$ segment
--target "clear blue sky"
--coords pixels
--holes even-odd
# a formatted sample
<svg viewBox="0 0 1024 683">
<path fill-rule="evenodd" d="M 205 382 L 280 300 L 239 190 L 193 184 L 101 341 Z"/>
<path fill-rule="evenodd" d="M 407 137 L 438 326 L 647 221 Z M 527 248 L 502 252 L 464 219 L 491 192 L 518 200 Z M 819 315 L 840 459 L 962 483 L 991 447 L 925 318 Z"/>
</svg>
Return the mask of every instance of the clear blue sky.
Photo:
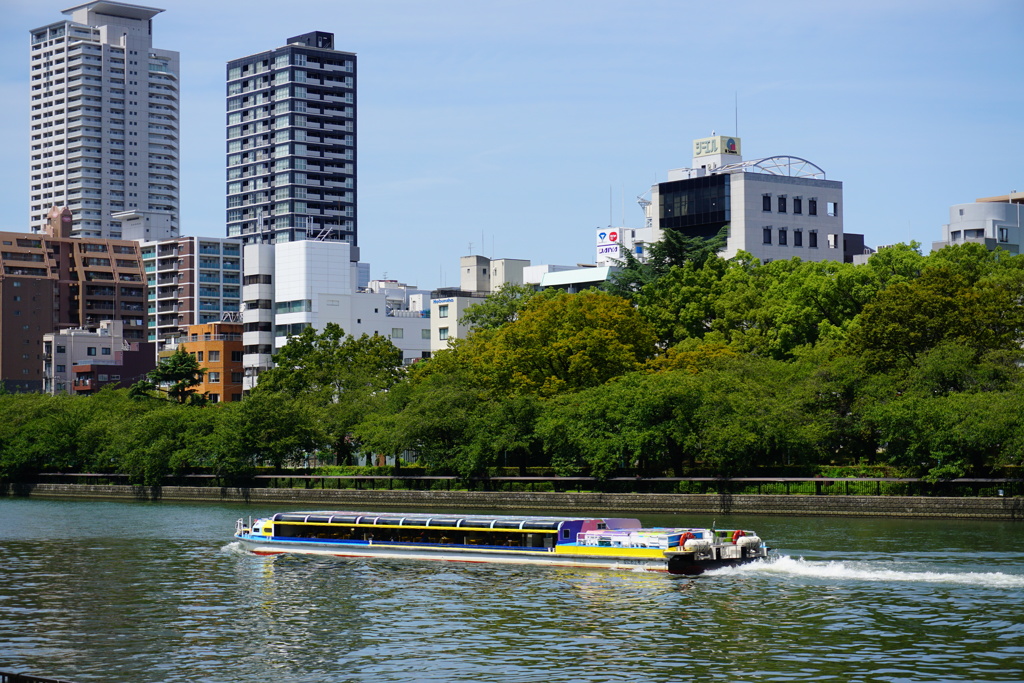
<svg viewBox="0 0 1024 683">
<path fill-rule="evenodd" d="M 913 0 L 692 2 L 685 0 L 307 0 L 303 2 L 166 0 L 140 3 L 167 9 L 154 20 L 154 46 L 181 52 L 182 119 L 181 210 L 184 234 L 224 236 L 224 64 L 230 59 L 281 46 L 287 37 L 315 30 L 334 32 L 338 48 L 358 53 L 359 242 L 373 277 L 389 276 L 425 288 L 457 284 L 457 258 L 470 252 L 561 264 L 594 261 L 594 227 L 643 224 L 635 199 L 673 168 L 690 165 L 690 140 L 712 134 L 735 134 L 735 103 L 745 159 L 784 154 L 808 158 L 844 184 L 844 228 L 865 234 L 870 245 L 939 239 L 951 205 L 1024 188 L 1024 3 L 1019 0 Z M 29 29 L 58 20 L 71 0 L 0 0 L 2 162 L 0 166 L 0 230 L 27 230 Z"/>
</svg>

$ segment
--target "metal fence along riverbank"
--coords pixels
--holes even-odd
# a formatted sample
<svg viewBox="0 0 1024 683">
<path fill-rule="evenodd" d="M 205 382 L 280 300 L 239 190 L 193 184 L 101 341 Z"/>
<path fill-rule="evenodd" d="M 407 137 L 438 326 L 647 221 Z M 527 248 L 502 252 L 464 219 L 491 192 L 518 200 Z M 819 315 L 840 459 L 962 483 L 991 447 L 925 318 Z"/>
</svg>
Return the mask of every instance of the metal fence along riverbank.
<svg viewBox="0 0 1024 683">
<path fill-rule="evenodd" d="M 619 484 L 632 483 L 640 492 L 610 492 L 583 490 L 595 482 L 588 478 L 492 478 L 488 490 L 453 490 L 454 477 L 403 477 L 267 475 L 256 479 L 262 486 L 221 486 L 212 474 L 177 479 L 175 485 L 152 487 L 127 485 L 122 478 L 111 475 L 49 475 L 50 481 L 1 485 L 0 495 L 94 499 L 232 502 L 363 509 L 374 506 L 424 508 L 451 507 L 500 510 L 606 511 L 657 514 L 713 514 L 983 519 L 1017 521 L 1024 519 L 1024 498 L 1013 494 L 1022 488 L 1019 479 L 956 480 L 952 485 L 974 488 L 975 495 L 937 495 L 927 482 L 912 479 L 840 480 L 802 479 L 732 479 L 678 480 L 715 488 L 711 493 L 654 493 L 642 491 L 666 480 L 622 480 Z M 879 495 L 884 485 L 898 484 L 920 492 L 916 495 Z M 529 491 L 530 484 L 558 482 L 558 491 Z M 852 484 L 855 489 L 865 487 L 875 495 L 846 494 Z M 982 491 L 995 491 L 996 495 L 977 495 Z M 512 490 L 512 480 L 523 490 Z M 408 485 L 415 478 L 420 487 Z M 779 487 L 790 493 L 774 493 Z"/>
</svg>

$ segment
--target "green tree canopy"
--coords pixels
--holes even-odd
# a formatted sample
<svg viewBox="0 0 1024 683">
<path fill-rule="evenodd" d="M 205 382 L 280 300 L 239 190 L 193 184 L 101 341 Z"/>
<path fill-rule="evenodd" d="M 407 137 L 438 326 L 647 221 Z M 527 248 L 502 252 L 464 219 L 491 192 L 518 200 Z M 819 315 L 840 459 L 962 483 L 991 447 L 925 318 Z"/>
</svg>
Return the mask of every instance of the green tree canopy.
<svg viewBox="0 0 1024 683">
<path fill-rule="evenodd" d="M 288 341 L 273 358 L 276 366 L 260 375 L 258 385 L 252 393 L 277 393 L 293 399 L 308 401 L 320 411 L 319 418 L 326 430 L 338 464 L 345 464 L 358 445 L 348 436 L 354 426 L 379 405 L 385 394 L 404 376 L 402 352 L 385 337 L 378 335 L 363 335 L 358 338 L 346 334 L 338 324 L 328 323 L 321 333 L 310 327 Z"/>
<path fill-rule="evenodd" d="M 167 400 L 182 404 L 205 404 L 205 397 L 197 394 L 195 387 L 201 384 L 206 370 L 200 366 L 195 356 L 185 350 L 183 346 L 179 346 L 175 353 L 170 356 L 160 360 L 156 368 L 147 374 L 147 379 L 142 380 L 131 387 L 130 391 L 133 396 L 151 395 L 155 392 L 164 394 Z"/>
</svg>

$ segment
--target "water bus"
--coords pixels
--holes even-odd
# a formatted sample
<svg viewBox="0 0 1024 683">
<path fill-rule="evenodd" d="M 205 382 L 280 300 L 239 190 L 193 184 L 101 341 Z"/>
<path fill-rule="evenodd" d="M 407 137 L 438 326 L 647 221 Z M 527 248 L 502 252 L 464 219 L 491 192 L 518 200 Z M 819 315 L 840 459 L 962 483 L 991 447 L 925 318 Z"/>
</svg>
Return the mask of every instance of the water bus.
<svg viewBox="0 0 1024 683">
<path fill-rule="evenodd" d="M 754 532 L 740 529 L 680 528 L 643 528 L 638 519 L 503 515 L 392 513 L 314 511 L 281 513 L 248 521 L 239 518 L 234 536 L 244 549 L 259 555 L 295 553 L 359 558 L 371 557 L 462 562 L 531 564 L 552 566 L 632 569 L 694 575 L 708 570 L 751 562 L 766 557 L 768 548 Z"/>
</svg>

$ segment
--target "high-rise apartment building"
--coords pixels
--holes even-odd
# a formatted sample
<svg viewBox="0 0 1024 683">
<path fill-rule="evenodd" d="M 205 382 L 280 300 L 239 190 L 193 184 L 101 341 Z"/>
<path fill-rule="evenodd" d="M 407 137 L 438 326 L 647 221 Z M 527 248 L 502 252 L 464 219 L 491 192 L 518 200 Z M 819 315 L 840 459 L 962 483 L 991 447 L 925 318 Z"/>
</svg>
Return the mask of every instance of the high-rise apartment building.
<svg viewBox="0 0 1024 683">
<path fill-rule="evenodd" d="M 178 235 L 179 189 L 179 53 L 152 47 L 153 17 L 164 10 L 119 2 L 92 1 L 62 11 L 69 18 L 31 31 L 31 163 L 30 228 L 41 233 L 51 206 L 68 206 L 76 218 L 74 237 L 142 239 L 168 238 Z"/>
<path fill-rule="evenodd" d="M 191 236 L 173 239 L 141 243 L 141 255 L 146 275 L 148 304 L 147 313 L 148 340 L 157 342 L 159 351 L 165 350 L 176 345 L 181 337 L 187 335 L 189 326 L 226 321 L 241 322 L 241 245 L 233 239 Z"/>
<path fill-rule="evenodd" d="M 306 239 L 347 241 L 352 247 L 351 256 L 358 261 L 356 219 L 356 93 L 356 54 L 335 50 L 333 33 L 313 32 L 288 39 L 286 46 L 234 60 L 227 67 L 227 236 L 249 243 L 281 243 Z"/>
</svg>

